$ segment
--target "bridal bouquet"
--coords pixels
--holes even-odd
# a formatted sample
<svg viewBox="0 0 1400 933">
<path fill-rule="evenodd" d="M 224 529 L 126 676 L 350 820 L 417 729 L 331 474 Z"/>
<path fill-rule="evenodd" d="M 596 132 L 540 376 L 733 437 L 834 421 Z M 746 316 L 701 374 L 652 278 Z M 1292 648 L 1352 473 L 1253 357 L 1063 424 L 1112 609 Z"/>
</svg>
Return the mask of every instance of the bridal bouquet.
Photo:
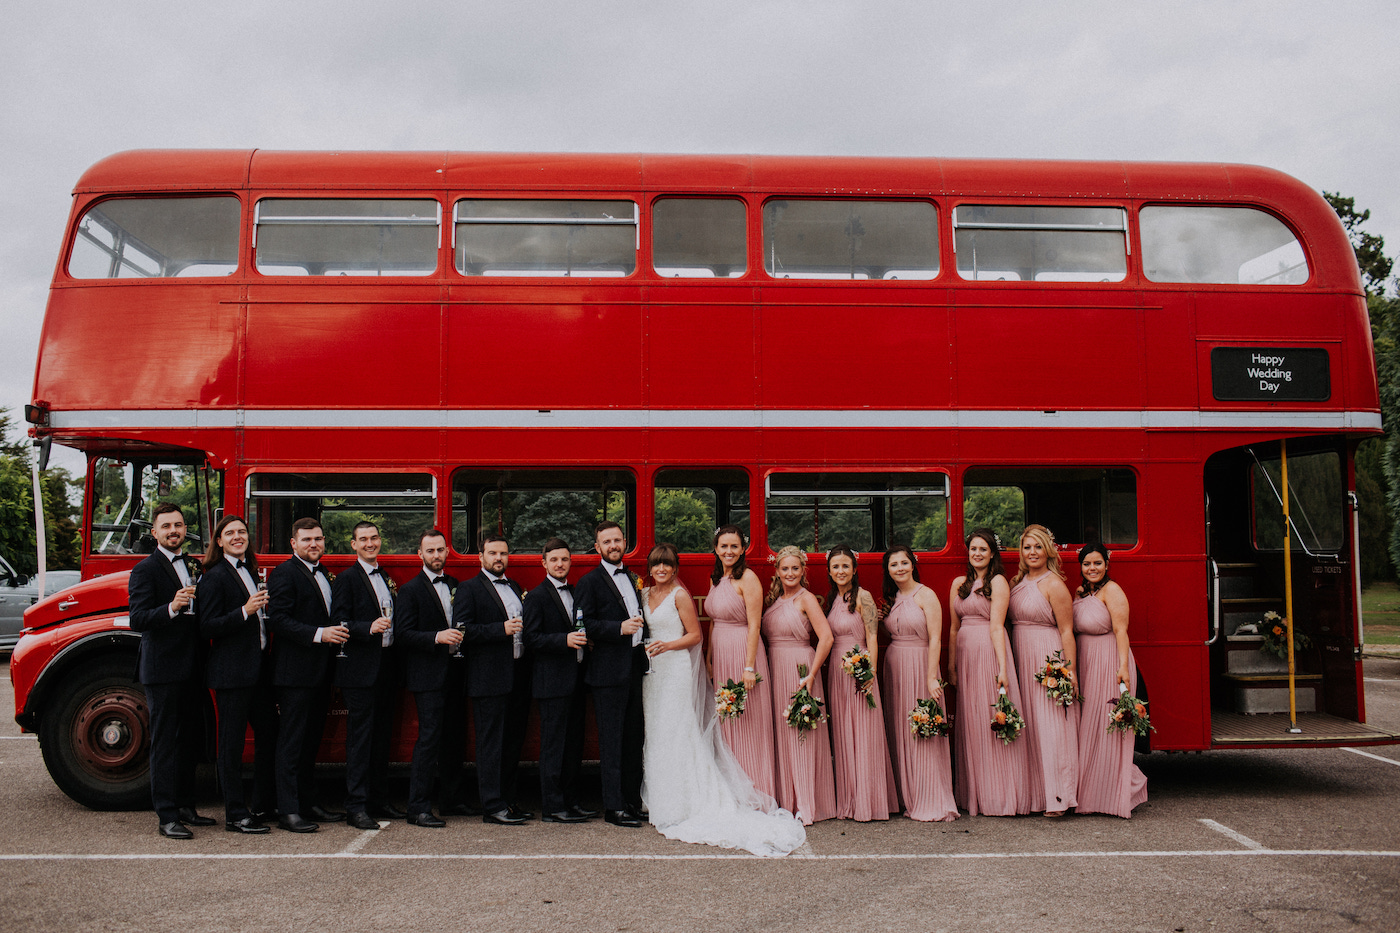
<svg viewBox="0 0 1400 933">
<path fill-rule="evenodd" d="M 736 718 L 743 714 L 745 710 L 747 695 L 747 690 L 742 682 L 736 683 L 731 677 L 715 692 L 715 712 L 720 719 L 729 719 Z M 755 685 L 762 682 L 762 677 L 755 676 Z"/>
<path fill-rule="evenodd" d="M 799 741 L 805 740 L 806 732 L 813 730 L 826 719 L 823 702 L 813 696 L 807 688 L 800 686 L 790 699 L 785 712 L 785 718 L 788 725 L 798 730 Z M 799 664 L 797 668 L 800 678 L 805 678 L 810 670 L 806 664 Z"/>
<path fill-rule="evenodd" d="M 912 733 L 918 738 L 943 737 L 950 733 L 951 725 L 951 716 L 945 714 L 941 706 L 936 700 L 929 698 L 917 699 L 915 705 L 908 714 L 908 719 Z"/>
<path fill-rule="evenodd" d="M 990 725 L 991 729 L 1005 744 L 1009 744 L 1017 738 L 1025 725 L 1025 721 L 1007 695 L 1005 687 L 999 689 L 997 701 L 992 705 L 993 713 Z"/>
<path fill-rule="evenodd" d="M 1044 686 L 1051 702 L 1066 707 L 1070 706 L 1076 699 L 1067 661 L 1063 657 L 1062 650 L 1056 650 L 1053 654 L 1047 657 L 1043 666 L 1035 674 L 1035 680 Z"/>
<path fill-rule="evenodd" d="M 870 654 L 863 646 L 855 645 L 841 657 L 842 669 L 855 680 L 857 689 L 865 698 L 868 707 L 874 709 L 877 704 L 872 692 L 875 675 Z"/>
<path fill-rule="evenodd" d="M 1108 700 L 1111 710 L 1107 729 L 1108 733 L 1122 733 L 1130 730 L 1136 735 L 1141 736 L 1156 729 L 1151 725 L 1148 715 L 1146 702 L 1129 694 L 1127 686 L 1120 682 L 1119 687 L 1120 692 L 1117 700 Z"/>
</svg>

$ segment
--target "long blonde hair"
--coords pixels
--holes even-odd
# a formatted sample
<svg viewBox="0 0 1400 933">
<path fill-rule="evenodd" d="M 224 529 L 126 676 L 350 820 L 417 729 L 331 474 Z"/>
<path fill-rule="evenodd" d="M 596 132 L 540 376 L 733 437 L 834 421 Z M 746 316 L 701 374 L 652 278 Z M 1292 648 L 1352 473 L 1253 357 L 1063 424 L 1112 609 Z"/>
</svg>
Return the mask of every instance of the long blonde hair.
<svg viewBox="0 0 1400 933">
<path fill-rule="evenodd" d="M 1027 576 L 1029 569 L 1020 546 L 1026 537 L 1031 537 L 1041 544 L 1047 555 L 1046 567 L 1062 581 L 1066 578 L 1061 566 L 1053 535 L 1044 525 L 1032 524 L 1027 526 L 1018 539 L 1018 571 L 1010 584 L 1014 586 Z"/>
<path fill-rule="evenodd" d="M 771 606 L 782 596 L 784 588 L 780 575 L 776 572 L 776 568 L 784 560 L 789 557 L 794 557 L 798 559 L 802 568 L 802 572 L 799 585 L 803 588 L 808 588 L 807 570 L 807 555 L 803 550 L 793 545 L 782 547 L 775 555 L 775 570 L 765 602 L 765 607 Z"/>
</svg>

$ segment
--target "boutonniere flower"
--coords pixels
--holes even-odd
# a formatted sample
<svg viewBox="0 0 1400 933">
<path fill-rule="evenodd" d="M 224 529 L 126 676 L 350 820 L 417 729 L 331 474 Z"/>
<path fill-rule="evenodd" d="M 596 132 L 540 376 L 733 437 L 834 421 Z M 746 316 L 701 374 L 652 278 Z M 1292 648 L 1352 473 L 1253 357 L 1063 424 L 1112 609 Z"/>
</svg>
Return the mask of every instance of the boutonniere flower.
<svg viewBox="0 0 1400 933">
<path fill-rule="evenodd" d="M 325 572 L 326 577 L 328 582 L 333 582 L 336 578 L 336 574 L 328 569 Z"/>
<path fill-rule="evenodd" d="M 454 587 L 450 589 L 449 594 L 449 602 L 455 602 L 455 595 L 458 589 Z"/>
<path fill-rule="evenodd" d="M 385 573 L 382 577 L 391 595 L 396 594 L 397 590 L 397 585 L 395 581 L 386 574 Z"/>
<path fill-rule="evenodd" d="M 640 577 L 634 575 L 632 579 L 636 590 L 640 594 L 643 590 L 643 585 Z"/>
</svg>

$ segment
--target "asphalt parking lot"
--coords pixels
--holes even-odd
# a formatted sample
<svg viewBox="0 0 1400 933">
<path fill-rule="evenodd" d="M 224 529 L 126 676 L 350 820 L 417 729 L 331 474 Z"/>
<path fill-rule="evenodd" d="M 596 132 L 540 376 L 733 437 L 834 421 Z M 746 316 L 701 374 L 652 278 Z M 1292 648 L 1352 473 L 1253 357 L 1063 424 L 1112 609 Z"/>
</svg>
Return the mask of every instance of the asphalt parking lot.
<svg viewBox="0 0 1400 933">
<path fill-rule="evenodd" d="M 1089 815 L 1064 819 L 963 817 L 953 824 L 824 822 L 809 829 L 807 845 L 787 859 L 773 860 L 666 840 L 649 828 L 625 829 L 604 824 L 495 826 L 462 817 L 435 831 L 393 822 L 376 833 L 334 824 L 313 835 L 238 836 L 213 826 L 184 844 L 158 838 L 154 814 L 89 812 L 60 793 L 45 772 L 36 739 L 21 735 L 9 716 L 13 703 L 7 675 L 0 687 L 0 808 L 0 931 L 118 931 L 617 930 L 830 930 L 1269 931 L 1400 930 L 1400 747 L 1156 754 L 1138 759 L 1149 780 L 1149 802 L 1129 820 Z M 1368 718 L 1379 726 L 1400 727 L 1400 659 L 1367 659 Z M 211 777 L 204 773 L 201 811 L 222 816 Z"/>
</svg>

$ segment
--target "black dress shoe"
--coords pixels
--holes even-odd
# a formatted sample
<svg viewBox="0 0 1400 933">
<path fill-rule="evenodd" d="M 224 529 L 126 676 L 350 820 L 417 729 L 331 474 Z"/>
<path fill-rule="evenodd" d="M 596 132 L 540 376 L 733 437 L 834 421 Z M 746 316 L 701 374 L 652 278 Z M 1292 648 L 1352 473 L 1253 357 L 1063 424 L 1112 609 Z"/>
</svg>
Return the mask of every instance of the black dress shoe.
<svg viewBox="0 0 1400 933">
<path fill-rule="evenodd" d="M 340 822 L 346 819 L 345 813 L 332 811 L 329 811 L 319 806 L 313 806 L 307 810 L 307 816 L 312 820 L 319 823 L 329 823 Z"/>
<path fill-rule="evenodd" d="M 605 812 L 604 816 L 605 822 L 615 825 L 625 827 L 640 827 L 644 824 L 627 810 L 610 810 Z"/>
<path fill-rule="evenodd" d="M 277 815 L 275 810 L 259 810 L 253 809 L 250 814 L 254 820 L 262 823 L 269 824 L 276 821 Z"/>
<path fill-rule="evenodd" d="M 521 825 L 528 821 L 525 818 L 516 816 L 511 813 L 509 809 L 502 809 L 493 813 L 484 814 L 482 818 L 484 823 L 492 823 L 502 825 Z"/>
<path fill-rule="evenodd" d="M 278 826 L 283 830 L 295 833 L 312 833 L 318 831 L 319 827 L 317 823 L 305 819 L 298 814 L 286 814 L 279 817 Z"/>
<path fill-rule="evenodd" d="M 377 820 L 372 817 L 365 811 L 354 811 L 347 814 L 346 820 L 348 825 L 354 828 L 365 830 L 378 830 L 380 826 Z"/>
<path fill-rule="evenodd" d="M 446 822 L 433 815 L 431 812 L 416 814 L 411 814 L 406 817 L 407 824 L 428 828 L 442 828 L 446 826 Z"/>
<path fill-rule="evenodd" d="M 189 826 L 198 826 L 203 827 L 216 825 L 217 821 L 216 819 L 199 815 L 194 808 L 180 808 L 178 812 L 178 821 Z"/>
<path fill-rule="evenodd" d="M 482 815 L 482 808 L 471 806 L 467 804 L 458 803 L 447 806 L 443 806 L 438 809 L 441 816 L 477 816 Z"/>
<path fill-rule="evenodd" d="M 405 810 L 400 809 L 390 804 L 370 804 L 366 809 L 370 816 L 393 820 L 397 820 L 406 818 L 407 814 Z"/>
<path fill-rule="evenodd" d="M 265 834 L 270 832 L 270 828 L 254 817 L 250 816 L 234 821 L 226 821 L 226 831 L 247 834 Z"/>
<path fill-rule="evenodd" d="M 632 818 L 640 822 L 647 822 L 649 819 L 649 811 L 638 807 L 629 807 L 627 811 Z"/>
<path fill-rule="evenodd" d="M 181 821 L 174 821 L 160 824 L 159 829 L 159 834 L 167 838 L 187 840 L 193 838 L 193 833 Z"/>
<path fill-rule="evenodd" d="M 586 820 L 590 820 L 601 816 L 601 811 L 585 808 L 578 805 L 574 805 L 568 808 L 569 812 L 574 815 L 579 816 Z"/>
<path fill-rule="evenodd" d="M 507 810 L 511 815 L 524 820 L 531 820 L 535 818 L 533 812 L 524 810 L 512 804 L 507 806 Z"/>
<path fill-rule="evenodd" d="M 546 823 L 579 823 L 588 821 L 588 817 L 568 810 L 553 812 L 547 812 L 543 814 L 542 821 Z"/>
</svg>

